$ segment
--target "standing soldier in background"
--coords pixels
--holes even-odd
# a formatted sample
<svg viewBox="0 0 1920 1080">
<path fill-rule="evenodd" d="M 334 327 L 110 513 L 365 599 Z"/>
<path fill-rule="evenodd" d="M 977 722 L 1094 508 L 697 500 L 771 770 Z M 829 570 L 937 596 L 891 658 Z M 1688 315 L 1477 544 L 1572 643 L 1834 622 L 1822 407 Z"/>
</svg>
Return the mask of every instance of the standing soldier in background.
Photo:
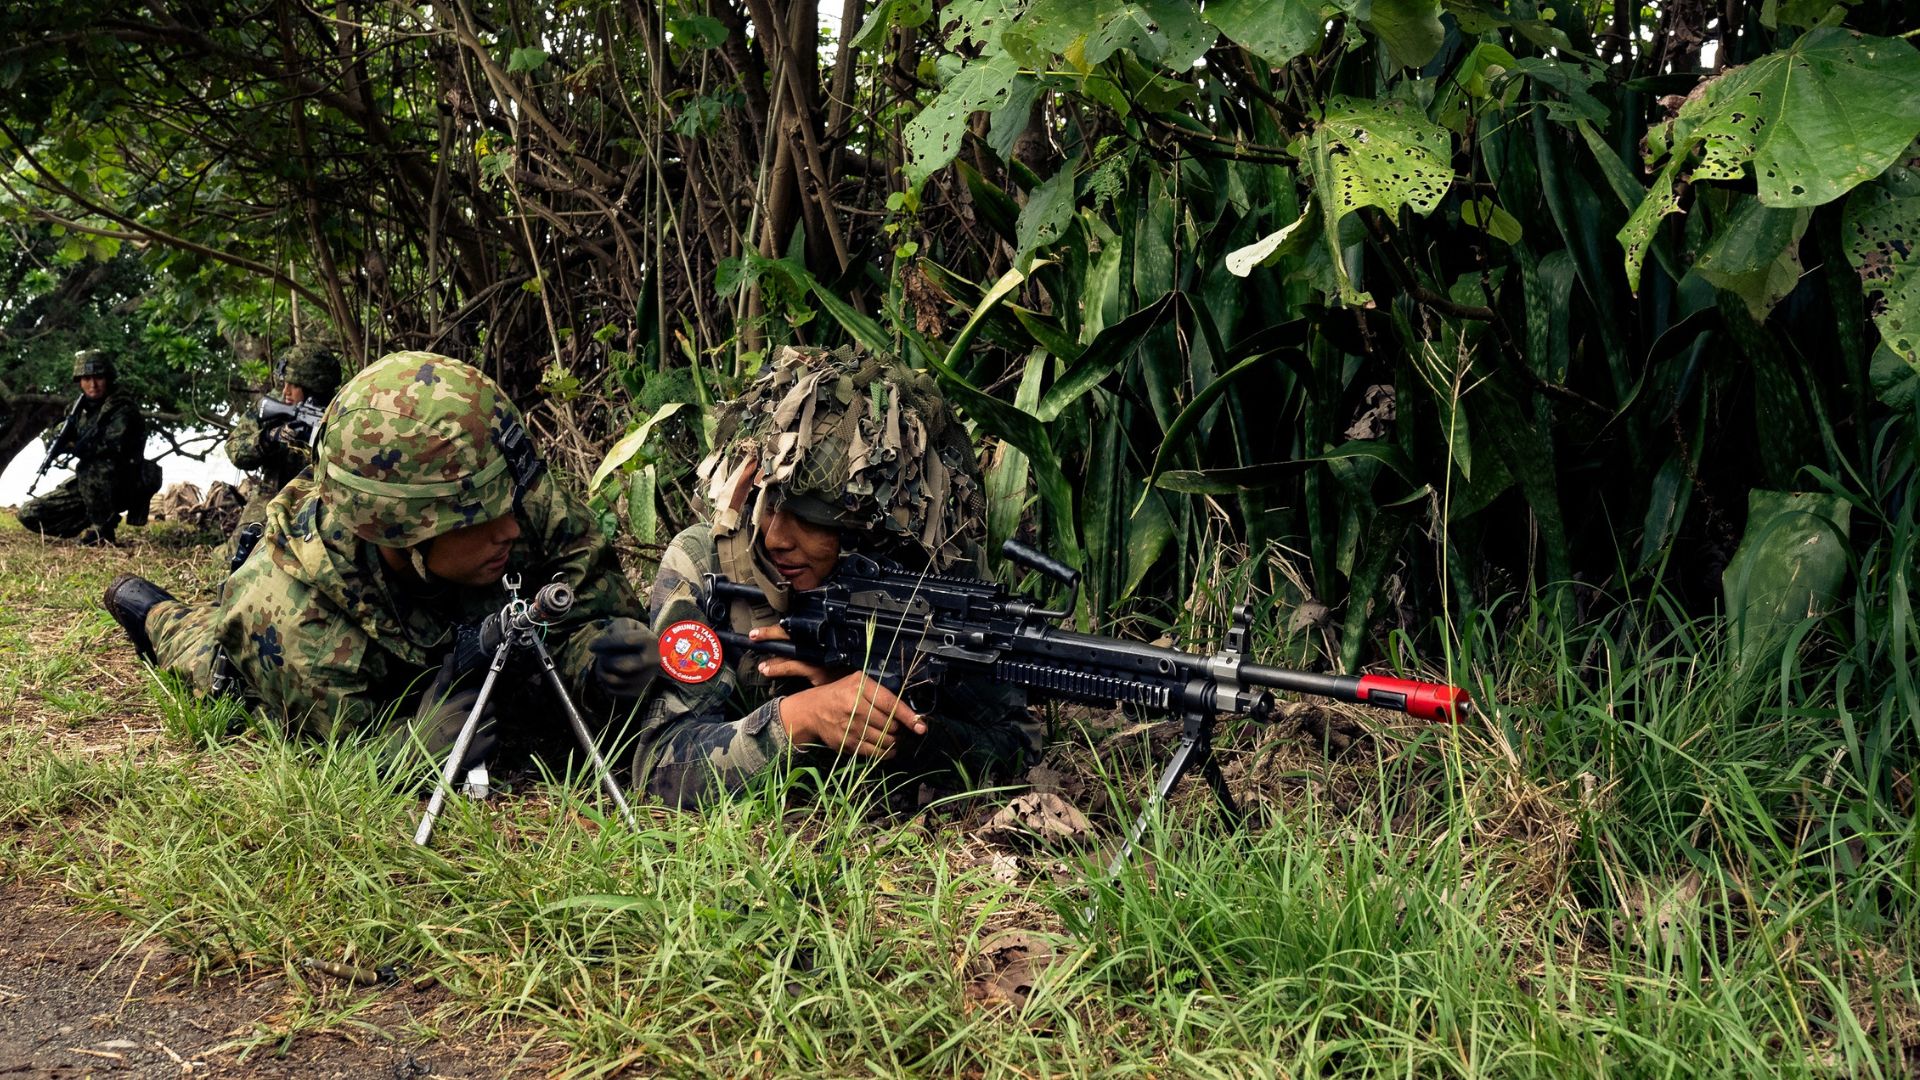
<svg viewBox="0 0 1920 1080">
<path fill-rule="evenodd" d="M 968 433 L 925 372 L 853 351 L 785 347 L 742 397 L 722 407 L 711 454 L 699 469 L 711 508 L 710 522 L 684 530 L 669 543 L 651 594 L 650 615 L 663 650 L 679 646 L 678 624 L 706 621 L 708 573 L 759 586 L 765 603 L 733 602 L 732 629 L 761 642 L 786 637 L 778 622 L 793 593 L 830 583 L 842 551 L 859 551 L 919 572 L 979 572 L 982 489 Z M 1030 714 L 1021 689 L 963 677 L 942 685 L 936 710 L 924 716 L 864 675 L 750 652 L 731 656 L 709 682 L 657 681 L 643 707 L 633 775 L 638 788 L 669 805 L 685 807 L 738 794 L 752 781 L 792 765 L 828 766 L 837 761 L 879 761 L 882 778 L 946 780 L 961 772 L 971 782 L 1017 774 L 1039 757 L 1044 729 Z"/>
<path fill-rule="evenodd" d="M 24 528 L 52 537 L 78 537 L 81 544 L 113 544 L 122 511 L 132 527 L 146 524 L 149 499 L 160 487 L 160 468 L 143 457 L 148 430 L 136 402 L 115 390 L 115 370 L 111 358 L 101 349 L 79 351 L 74 357 L 74 377 L 81 391 L 69 435 L 50 449 L 50 455 L 72 455 L 75 475 L 44 496 L 28 501 L 17 514 Z"/>
<path fill-rule="evenodd" d="M 254 409 L 237 420 L 226 446 L 229 458 L 239 470 L 258 473 L 255 486 L 236 524 L 234 535 L 250 524 L 266 521 L 267 506 L 282 489 L 313 465 L 310 426 L 292 421 L 293 408 L 282 410 L 276 419 L 262 419 L 260 406 L 273 400 L 264 396 Z M 324 411 L 340 385 L 342 373 L 340 356 L 328 345 L 313 343 L 292 346 L 282 351 L 274 369 L 282 388 L 278 404 Z"/>
</svg>

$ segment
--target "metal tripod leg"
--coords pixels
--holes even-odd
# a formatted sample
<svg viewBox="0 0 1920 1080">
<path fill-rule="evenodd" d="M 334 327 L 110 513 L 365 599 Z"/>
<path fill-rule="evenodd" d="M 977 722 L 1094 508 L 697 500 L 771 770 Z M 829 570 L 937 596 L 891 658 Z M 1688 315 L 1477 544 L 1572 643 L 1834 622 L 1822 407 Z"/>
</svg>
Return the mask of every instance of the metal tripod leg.
<svg viewBox="0 0 1920 1080">
<path fill-rule="evenodd" d="M 425 846 L 429 841 L 435 821 L 443 807 L 447 793 L 458 775 L 480 718 L 512 648 L 511 641 L 502 641 L 495 653 L 477 698 L 456 738 L 445 765 L 417 829 L 414 840 L 417 845 Z"/>
<path fill-rule="evenodd" d="M 1243 816 L 1228 787 L 1224 775 L 1212 750 L 1210 738 L 1206 744 L 1203 765 L 1203 771 L 1215 795 L 1223 816 L 1227 818 L 1229 824 L 1236 828 L 1243 822 Z"/>
<path fill-rule="evenodd" d="M 577 740 L 588 758 L 600 781 L 618 808 L 629 829 L 637 829 L 636 819 L 585 723 L 573 703 L 544 644 L 536 636 L 531 639 L 549 685 L 562 705 Z"/>
<path fill-rule="evenodd" d="M 1193 714 L 1184 718 L 1181 742 L 1163 770 L 1149 799 L 1144 803 L 1127 836 L 1108 868 L 1108 878 L 1116 877 L 1143 835 L 1156 808 L 1168 798 L 1181 779 L 1197 764 L 1203 772 L 1230 821 L 1238 823 L 1239 813 L 1212 752 L 1213 717 L 1208 714 Z"/>
</svg>

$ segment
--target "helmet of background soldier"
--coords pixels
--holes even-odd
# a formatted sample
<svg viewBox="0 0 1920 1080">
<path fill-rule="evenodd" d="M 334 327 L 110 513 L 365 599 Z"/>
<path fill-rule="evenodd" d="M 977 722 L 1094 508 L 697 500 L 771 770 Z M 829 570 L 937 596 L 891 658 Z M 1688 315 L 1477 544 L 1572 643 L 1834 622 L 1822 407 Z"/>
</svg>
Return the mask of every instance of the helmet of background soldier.
<svg viewBox="0 0 1920 1080">
<path fill-rule="evenodd" d="M 401 352 L 388 355 L 359 372 L 342 387 L 327 412 L 319 439 L 315 470 L 320 497 L 330 515 L 360 539 L 384 547 L 409 548 L 455 529 L 497 519 L 515 510 L 525 492 L 538 480 L 544 465 L 533 450 L 521 413 L 500 387 L 478 369 L 450 358 L 426 352 Z"/>
<path fill-rule="evenodd" d="M 318 406 L 326 405 L 341 386 L 342 367 L 339 355 L 331 346 L 319 343 L 304 343 L 288 347 L 280 353 L 274 367 L 275 379 L 281 383 L 292 383 L 306 392 L 309 401 Z"/>
<path fill-rule="evenodd" d="M 76 352 L 73 357 L 73 377 L 77 379 L 84 376 L 101 376 L 111 379 L 115 377 L 115 369 L 111 356 L 103 349 L 88 349 Z"/>
<path fill-rule="evenodd" d="M 952 566 L 975 545 L 984 499 L 968 433 L 927 373 L 846 347 L 834 350 L 785 346 L 740 397 L 724 406 L 717 417 L 713 453 L 700 464 L 716 535 L 730 535 L 754 509 L 784 509 L 805 520 L 839 529 L 853 547 L 898 558 L 912 554 L 938 570 Z M 773 495 L 748 507 L 747 496 L 756 491 Z"/>
</svg>

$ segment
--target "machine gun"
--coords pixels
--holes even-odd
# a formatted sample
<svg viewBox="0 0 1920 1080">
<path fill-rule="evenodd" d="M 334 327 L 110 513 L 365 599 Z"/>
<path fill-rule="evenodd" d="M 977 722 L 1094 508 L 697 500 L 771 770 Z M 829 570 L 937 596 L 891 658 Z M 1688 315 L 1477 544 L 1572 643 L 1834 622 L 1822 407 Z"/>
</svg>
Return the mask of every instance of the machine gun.
<svg viewBox="0 0 1920 1080">
<path fill-rule="evenodd" d="M 1188 772 L 1198 766 L 1230 819 L 1240 816 L 1213 754 L 1212 733 L 1218 713 L 1235 713 L 1266 721 L 1274 711 L 1273 690 L 1291 691 L 1403 712 L 1426 720 L 1457 722 L 1471 702 L 1459 687 L 1390 677 L 1308 673 L 1253 663 L 1246 658 L 1252 631 L 1252 605 L 1240 604 L 1221 650 L 1211 656 L 1067 630 L 1055 625 L 1073 610 L 1079 572 L 1011 539 L 1002 550 L 1010 560 L 1067 586 L 1070 599 L 1060 610 L 1048 609 L 995 583 L 966 577 L 912 572 L 860 553 L 844 553 L 826 585 L 794 594 L 781 624 L 790 640 L 752 642 L 727 628 L 715 630 L 723 646 L 801 660 L 832 669 L 862 670 L 921 710 L 928 692 L 949 672 L 1025 687 L 1032 696 L 1094 704 L 1130 704 L 1183 719 L 1182 738 L 1108 870 L 1116 875 L 1141 837 L 1153 812 Z M 708 621 L 716 628 L 728 627 L 732 602 L 766 603 L 758 587 L 711 573 L 705 577 Z"/>
<path fill-rule="evenodd" d="M 286 437 L 289 442 L 304 446 L 311 446 L 324 415 L 324 410 L 308 402 L 289 403 L 270 396 L 262 396 L 256 409 L 256 418 L 264 428 L 269 430 L 282 425 L 286 426 Z"/>
<path fill-rule="evenodd" d="M 77 436 L 80 419 L 80 407 L 86 399 L 85 394 L 79 394 L 69 407 L 59 430 L 49 445 L 43 460 L 30 484 L 27 494 L 31 497 L 39 484 L 58 459 L 68 456 L 73 452 L 73 444 Z"/>
<path fill-rule="evenodd" d="M 415 843 L 425 847 L 452 783 L 458 777 L 471 742 L 500 673 L 516 654 L 533 657 L 539 665 L 573 732 L 601 782 L 630 828 L 637 827 L 634 815 L 584 721 L 570 697 L 542 638 L 547 626 L 566 617 L 575 601 L 572 589 L 561 581 L 542 586 L 530 604 L 519 596 L 520 578 L 511 574 L 502 579 L 510 598 L 505 606 L 475 627 L 458 632 L 453 665 L 456 671 L 472 670 L 481 657 L 490 657 L 486 675 L 478 695 L 459 732 L 415 834 Z"/>
</svg>

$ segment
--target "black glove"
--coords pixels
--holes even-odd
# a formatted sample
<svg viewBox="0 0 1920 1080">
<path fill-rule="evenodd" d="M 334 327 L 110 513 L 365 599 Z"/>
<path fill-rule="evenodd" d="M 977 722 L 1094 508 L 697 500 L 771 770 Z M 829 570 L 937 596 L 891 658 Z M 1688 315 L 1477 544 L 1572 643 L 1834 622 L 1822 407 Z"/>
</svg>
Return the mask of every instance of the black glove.
<svg viewBox="0 0 1920 1080">
<path fill-rule="evenodd" d="M 590 643 L 589 650 L 595 656 L 590 670 L 598 687 L 609 696 L 617 698 L 638 698 L 643 694 L 659 670 L 658 639 L 648 626 L 632 618 L 619 617 L 610 620 L 605 630 Z"/>
<path fill-rule="evenodd" d="M 450 654 L 423 694 L 410 729 L 412 740 L 435 759 L 442 759 L 451 751 L 461 729 L 479 696 L 479 688 L 452 689 L 456 671 Z M 477 724 L 468 746 L 464 763 L 470 765 L 484 761 L 491 756 L 498 743 L 497 727 L 493 701 L 491 697 Z"/>
</svg>

